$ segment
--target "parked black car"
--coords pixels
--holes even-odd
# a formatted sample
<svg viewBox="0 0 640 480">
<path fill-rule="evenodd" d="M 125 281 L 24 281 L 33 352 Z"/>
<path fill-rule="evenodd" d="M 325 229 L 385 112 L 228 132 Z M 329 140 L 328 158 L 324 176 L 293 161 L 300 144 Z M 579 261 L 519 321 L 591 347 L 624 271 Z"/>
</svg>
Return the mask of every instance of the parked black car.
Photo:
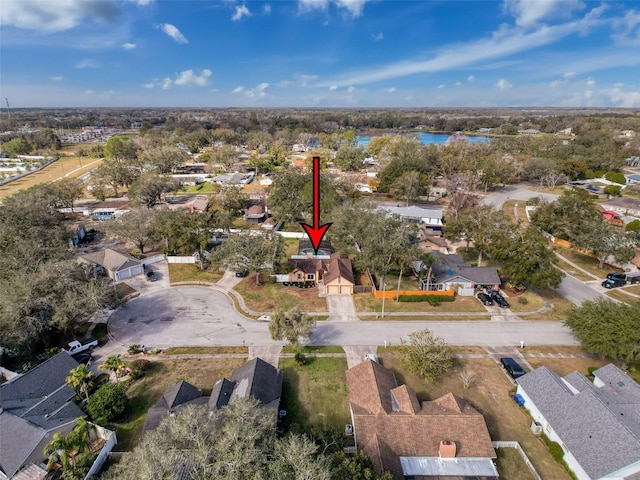
<svg viewBox="0 0 640 480">
<path fill-rule="evenodd" d="M 601 285 L 605 288 L 610 289 L 623 286 L 626 284 L 626 280 L 622 279 L 608 279 L 601 283 Z"/>
<path fill-rule="evenodd" d="M 509 357 L 500 357 L 500 362 L 510 376 L 514 379 L 524 375 L 526 373 L 523 369 L 513 358 Z"/>
<path fill-rule="evenodd" d="M 614 272 L 607 274 L 606 278 L 612 280 L 621 280 L 626 282 L 626 275 L 625 273 Z"/>
<path fill-rule="evenodd" d="M 72 356 L 79 364 L 83 364 L 88 365 L 91 361 L 93 356 L 89 353 L 83 352 Z"/>
<path fill-rule="evenodd" d="M 510 306 L 508 302 L 506 300 L 499 292 L 495 291 L 491 291 L 490 295 L 493 300 L 496 304 L 502 308 L 509 308 Z"/>
<path fill-rule="evenodd" d="M 157 277 L 154 271 L 153 270 L 149 270 L 146 274 L 146 277 L 148 281 L 152 281 L 152 282 L 157 280 Z"/>
<path fill-rule="evenodd" d="M 493 305 L 493 301 L 491 297 L 487 294 L 481 292 L 477 294 L 477 297 L 482 304 L 488 306 L 489 306 Z"/>
<path fill-rule="evenodd" d="M 239 278 L 243 278 L 247 276 L 248 272 L 248 270 L 247 269 L 243 269 L 235 272 L 235 276 Z"/>
</svg>

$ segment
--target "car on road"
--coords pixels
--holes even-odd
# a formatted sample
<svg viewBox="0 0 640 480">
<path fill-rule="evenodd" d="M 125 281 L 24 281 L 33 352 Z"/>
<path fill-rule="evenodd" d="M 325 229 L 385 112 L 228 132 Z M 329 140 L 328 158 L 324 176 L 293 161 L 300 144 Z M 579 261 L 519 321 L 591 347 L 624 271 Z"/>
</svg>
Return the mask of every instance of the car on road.
<svg viewBox="0 0 640 480">
<path fill-rule="evenodd" d="M 491 291 L 490 295 L 492 299 L 496 304 L 502 308 L 508 308 L 511 306 L 510 305 L 506 300 L 499 292 L 495 291 Z"/>
<path fill-rule="evenodd" d="M 488 294 L 480 292 L 477 295 L 478 300 L 485 306 L 489 306 L 493 305 L 493 301 L 491 297 Z"/>
<path fill-rule="evenodd" d="M 235 272 L 235 276 L 239 278 L 243 278 L 247 276 L 248 272 L 248 270 L 247 269 L 243 269 Z"/>
<path fill-rule="evenodd" d="M 524 369 L 511 357 L 503 357 L 499 359 L 502 366 L 513 379 L 517 379 L 519 377 L 524 375 L 525 373 Z"/>
<path fill-rule="evenodd" d="M 624 273 L 617 272 L 613 272 L 608 274 L 607 274 L 606 278 L 612 280 L 621 280 L 626 282 L 626 274 Z"/>
<path fill-rule="evenodd" d="M 601 283 L 602 287 L 609 289 L 620 287 L 625 285 L 627 281 L 620 279 L 608 279 Z"/>
<path fill-rule="evenodd" d="M 154 271 L 153 270 L 149 270 L 151 271 L 146 272 L 146 278 L 148 281 L 152 281 L 152 282 L 157 280 L 157 277 Z"/>
</svg>

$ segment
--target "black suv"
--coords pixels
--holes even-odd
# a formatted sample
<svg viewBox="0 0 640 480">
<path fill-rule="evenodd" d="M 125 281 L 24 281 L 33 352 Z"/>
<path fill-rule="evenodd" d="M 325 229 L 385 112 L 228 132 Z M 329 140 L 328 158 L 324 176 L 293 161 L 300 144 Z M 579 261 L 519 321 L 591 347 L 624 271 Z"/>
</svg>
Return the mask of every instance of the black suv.
<svg viewBox="0 0 640 480">
<path fill-rule="evenodd" d="M 152 270 L 150 270 L 146 272 L 146 276 L 147 280 L 152 282 L 157 280 L 157 277 L 154 271 Z"/>
<path fill-rule="evenodd" d="M 607 274 L 606 278 L 612 280 L 625 281 L 626 283 L 626 275 L 625 273 L 614 272 Z"/>
<path fill-rule="evenodd" d="M 496 304 L 502 308 L 509 308 L 510 306 L 509 304 L 499 292 L 495 291 L 491 291 L 490 294 L 491 297 Z"/>
<path fill-rule="evenodd" d="M 523 369 L 513 358 L 509 357 L 503 357 L 499 359 L 502 366 L 513 379 L 517 379 L 519 377 L 524 375 L 525 373 Z"/>
<path fill-rule="evenodd" d="M 491 297 L 485 293 L 481 292 L 477 294 L 477 297 L 482 304 L 486 306 L 490 306 L 493 305 L 493 301 Z"/>
</svg>

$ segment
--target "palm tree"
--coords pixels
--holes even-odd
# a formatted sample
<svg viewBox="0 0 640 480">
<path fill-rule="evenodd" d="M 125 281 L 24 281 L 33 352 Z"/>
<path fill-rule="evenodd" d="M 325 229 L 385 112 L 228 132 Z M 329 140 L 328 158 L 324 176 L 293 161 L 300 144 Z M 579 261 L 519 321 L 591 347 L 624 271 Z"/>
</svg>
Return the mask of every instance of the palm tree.
<svg viewBox="0 0 640 480">
<path fill-rule="evenodd" d="M 89 397 L 88 392 L 90 383 L 94 376 L 94 374 L 88 369 L 86 365 L 82 364 L 76 367 L 70 371 L 70 375 L 66 378 L 66 382 L 78 393 L 84 393 L 88 402 Z"/>
<path fill-rule="evenodd" d="M 107 357 L 107 358 L 102 366 L 101 364 L 98 368 L 102 370 L 108 370 L 114 373 L 116 377 L 116 381 L 118 381 L 118 376 L 117 374 L 119 370 L 125 367 L 124 363 L 120 360 L 120 355 L 114 355 Z"/>
<path fill-rule="evenodd" d="M 77 418 L 75 428 L 65 436 L 58 432 L 54 436 L 52 442 L 46 446 L 44 452 L 49 458 L 47 465 L 47 470 L 58 469 L 62 469 L 64 479 L 83 479 L 87 472 L 93 462 L 93 454 L 90 447 L 90 442 L 91 430 L 96 427 L 88 423 L 82 418 Z"/>
</svg>

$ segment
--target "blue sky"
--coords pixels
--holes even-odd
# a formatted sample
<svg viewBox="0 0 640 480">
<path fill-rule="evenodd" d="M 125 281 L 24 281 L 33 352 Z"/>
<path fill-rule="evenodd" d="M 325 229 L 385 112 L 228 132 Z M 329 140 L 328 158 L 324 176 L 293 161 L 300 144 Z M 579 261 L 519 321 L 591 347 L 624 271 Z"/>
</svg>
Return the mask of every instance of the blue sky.
<svg viewBox="0 0 640 480">
<path fill-rule="evenodd" d="M 434 1 L 370 0 L 198 1 L 145 0 L 2 0 L 0 7 L 0 98 L 8 97 L 12 107 L 149 106 L 204 107 L 246 106 L 251 107 L 336 107 L 507 106 L 640 107 L 640 1 L 597 2 L 574 0 Z"/>
</svg>

